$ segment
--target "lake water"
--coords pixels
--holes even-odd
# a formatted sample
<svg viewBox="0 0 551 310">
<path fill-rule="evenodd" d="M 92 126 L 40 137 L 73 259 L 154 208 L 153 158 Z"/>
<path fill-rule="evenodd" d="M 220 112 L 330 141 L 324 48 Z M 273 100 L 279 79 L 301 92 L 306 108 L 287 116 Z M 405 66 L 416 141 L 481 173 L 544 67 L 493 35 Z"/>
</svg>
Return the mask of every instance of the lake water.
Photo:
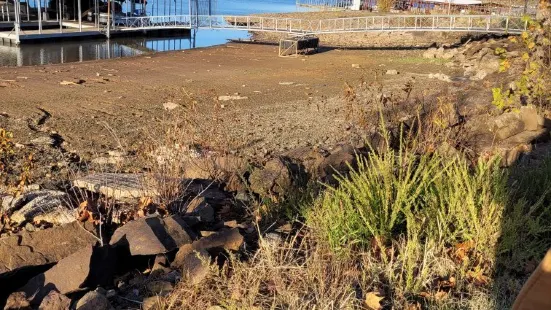
<svg viewBox="0 0 551 310">
<path fill-rule="evenodd" d="M 249 39 L 249 35 L 246 31 L 228 30 L 206 30 L 200 29 L 195 36 L 144 37 L 101 39 L 81 41 L 71 41 L 47 43 L 28 44 L 17 46 L 0 45 L 0 66 L 20 66 L 39 65 L 74 62 L 133 56 L 154 52 L 179 50 L 223 44 L 232 39 Z M 219 15 L 246 15 L 258 13 L 292 12 L 297 10 L 294 0 L 217 0 L 213 6 L 213 13 Z M 166 10 L 158 5 L 160 11 Z M 153 7 L 155 0 L 150 0 Z M 162 0 L 156 3 L 164 3 Z M 155 12 L 147 12 L 151 15 Z"/>
</svg>

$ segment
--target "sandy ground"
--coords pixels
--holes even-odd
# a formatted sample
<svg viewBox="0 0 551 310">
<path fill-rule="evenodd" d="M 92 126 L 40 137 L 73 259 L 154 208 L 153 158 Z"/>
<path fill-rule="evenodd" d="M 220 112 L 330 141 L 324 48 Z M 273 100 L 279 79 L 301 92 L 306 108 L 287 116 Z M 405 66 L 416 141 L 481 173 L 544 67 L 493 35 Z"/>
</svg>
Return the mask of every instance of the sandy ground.
<svg viewBox="0 0 551 310">
<path fill-rule="evenodd" d="M 426 74 L 440 72 L 450 74 L 454 73 L 442 64 L 421 59 L 422 50 L 326 50 L 317 54 L 292 58 L 277 57 L 277 46 L 234 43 L 211 48 L 154 54 L 132 58 L 21 68 L 0 68 L 0 127 L 6 127 L 15 132 L 16 140 L 23 143 L 45 134 L 57 134 L 64 140 L 62 147 L 85 156 L 93 156 L 116 148 L 120 143 L 126 150 L 137 150 L 144 142 L 148 133 L 158 128 L 167 115 L 191 106 L 191 102 L 195 102 L 192 115 L 198 127 L 207 128 L 198 131 L 204 141 L 212 140 L 217 134 L 236 150 L 252 154 L 279 152 L 298 146 L 335 143 L 347 137 L 346 114 L 341 97 L 346 83 L 357 85 L 361 80 L 374 81 L 377 72 L 384 73 L 388 69 L 398 69 L 399 75 L 383 75 L 382 79 L 387 86 L 400 87 L 414 77 L 420 89 L 437 89 L 447 83 L 427 79 Z M 219 95 L 236 95 L 248 97 L 242 100 L 216 101 Z M 169 113 L 162 107 L 168 101 L 180 106 Z M 80 85 L 62 85 L 64 81 L 82 81 Z M 355 63 L 362 68 L 352 68 Z"/>
</svg>

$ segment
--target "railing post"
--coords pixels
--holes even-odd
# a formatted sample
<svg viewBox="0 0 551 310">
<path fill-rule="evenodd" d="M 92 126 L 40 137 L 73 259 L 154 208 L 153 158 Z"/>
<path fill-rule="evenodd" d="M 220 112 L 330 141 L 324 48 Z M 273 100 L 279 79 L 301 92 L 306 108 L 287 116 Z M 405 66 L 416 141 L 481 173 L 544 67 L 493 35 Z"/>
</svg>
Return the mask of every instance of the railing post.
<svg viewBox="0 0 551 310">
<path fill-rule="evenodd" d="M 419 17 L 415 16 L 415 22 L 414 20 L 415 25 L 414 23 L 414 29 L 417 29 L 417 22 L 418 18 Z"/>
<path fill-rule="evenodd" d="M 490 28 L 490 22 L 491 18 L 489 15 L 487 18 L 487 23 L 486 30 L 488 31 Z"/>
<path fill-rule="evenodd" d="M 506 19 L 505 31 L 506 33 L 508 32 L 509 24 L 509 16 L 507 16 Z"/>
<path fill-rule="evenodd" d="M 435 28 L 435 18 L 433 15 L 432 20 L 432 30 L 436 29 Z"/>
</svg>

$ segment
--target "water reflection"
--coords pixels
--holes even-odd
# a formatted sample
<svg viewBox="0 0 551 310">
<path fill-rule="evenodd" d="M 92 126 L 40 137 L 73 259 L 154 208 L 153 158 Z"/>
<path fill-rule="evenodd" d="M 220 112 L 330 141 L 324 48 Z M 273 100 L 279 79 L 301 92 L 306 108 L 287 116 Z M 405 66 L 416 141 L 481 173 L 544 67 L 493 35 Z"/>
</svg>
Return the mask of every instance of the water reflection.
<svg viewBox="0 0 551 310">
<path fill-rule="evenodd" d="M 17 46 L 6 46 L 0 45 L 0 66 L 22 66 L 77 62 L 114 58 L 135 56 L 147 53 L 162 51 L 182 50 L 197 47 L 204 47 L 226 43 L 228 39 L 247 39 L 248 33 L 241 31 L 202 30 L 192 34 L 170 37 L 143 37 L 104 39 L 81 41 L 70 41 L 41 44 L 33 44 Z"/>
</svg>

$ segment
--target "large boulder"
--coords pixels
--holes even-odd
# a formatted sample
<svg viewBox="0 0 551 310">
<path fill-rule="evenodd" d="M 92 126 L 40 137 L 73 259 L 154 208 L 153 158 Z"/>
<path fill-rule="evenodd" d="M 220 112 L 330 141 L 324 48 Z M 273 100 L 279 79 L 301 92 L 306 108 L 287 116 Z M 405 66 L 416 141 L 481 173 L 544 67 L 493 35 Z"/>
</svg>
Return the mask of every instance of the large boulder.
<svg viewBox="0 0 551 310">
<path fill-rule="evenodd" d="M 75 221 L 74 223 L 33 232 L 22 231 L 22 233 L 8 237 L 0 238 L 0 288 L 1 290 L 3 281 L 21 268 L 28 267 L 46 265 L 54 263 L 76 252 L 85 246 L 89 246 L 95 244 L 97 240 L 92 233 Z"/>
<path fill-rule="evenodd" d="M 288 163 L 279 158 L 275 158 L 268 161 L 262 168 L 258 168 L 253 171 L 249 177 L 250 187 L 252 191 L 260 195 L 276 194 L 283 195 L 287 192 L 292 185 L 293 180 L 291 171 Z"/>
<path fill-rule="evenodd" d="M 514 112 L 507 112 L 509 113 L 504 113 L 494 119 L 493 124 L 492 130 L 495 135 L 499 140 L 503 140 L 515 135 L 519 134 L 525 130 L 525 126 L 519 114 Z"/>
<path fill-rule="evenodd" d="M 334 148 L 330 155 L 325 158 L 318 167 L 318 176 L 319 176 L 327 181 L 331 182 L 335 173 L 341 174 L 349 172 L 350 167 L 354 165 L 356 161 L 357 151 L 353 146 L 349 145 L 341 145 Z"/>
<path fill-rule="evenodd" d="M 78 291 L 84 288 L 109 284 L 112 280 L 115 271 L 116 263 L 116 252 L 111 247 L 107 246 L 102 247 L 96 246 L 87 246 L 60 261 L 53 267 L 44 273 L 38 275 L 30 280 L 20 291 L 26 292 L 27 296 L 32 296 L 31 303 L 38 306 L 48 294 L 53 290 L 62 294 L 66 294 Z"/>
<path fill-rule="evenodd" d="M 153 217 L 148 217 L 129 222 L 115 231 L 110 242 L 111 245 L 129 247 L 130 255 L 154 255 L 168 252 L 189 243 L 194 239 L 194 235 L 191 230 L 181 217 L 175 215 L 167 218 Z"/>
<path fill-rule="evenodd" d="M 183 280 L 190 284 L 194 285 L 198 284 L 204 280 L 209 273 L 210 257 L 209 253 L 203 249 L 186 251 L 188 250 L 184 249 L 178 252 L 177 258 L 172 264 L 173 268 L 178 268 L 182 270 Z"/>
</svg>

